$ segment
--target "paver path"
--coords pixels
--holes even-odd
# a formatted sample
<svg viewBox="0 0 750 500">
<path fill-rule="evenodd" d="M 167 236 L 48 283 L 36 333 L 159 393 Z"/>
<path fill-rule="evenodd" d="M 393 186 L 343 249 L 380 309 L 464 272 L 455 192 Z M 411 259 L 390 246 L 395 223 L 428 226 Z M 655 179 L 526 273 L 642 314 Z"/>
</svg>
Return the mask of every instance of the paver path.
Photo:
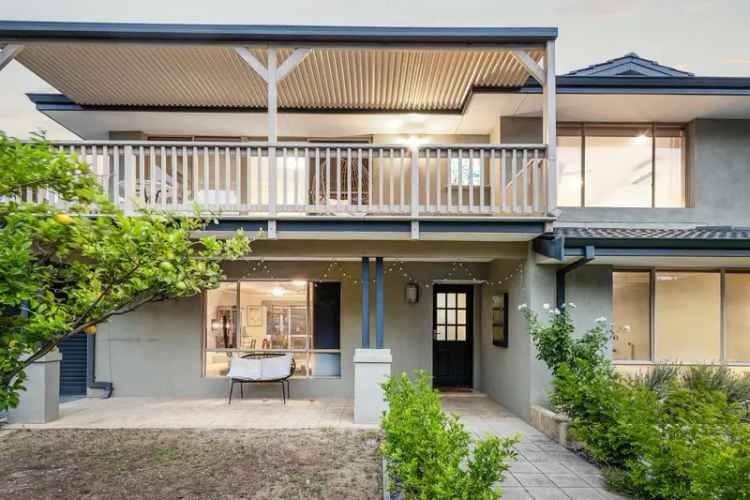
<svg viewBox="0 0 750 500">
<path fill-rule="evenodd" d="M 553 441 L 524 421 L 509 412 L 486 396 L 479 394 L 469 395 L 442 395 L 444 409 L 459 416 L 467 429 L 479 437 L 494 434 L 505 437 L 518 433 L 522 434 L 522 440 L 516 447 L 519 457 L 512 465 L 510 471 L 501 485 L 503 490 L 503 500 L 530 499 L 622 499 L 626 498 L 605 490 L 603 480 L 599 469 Z"/>
</svg>

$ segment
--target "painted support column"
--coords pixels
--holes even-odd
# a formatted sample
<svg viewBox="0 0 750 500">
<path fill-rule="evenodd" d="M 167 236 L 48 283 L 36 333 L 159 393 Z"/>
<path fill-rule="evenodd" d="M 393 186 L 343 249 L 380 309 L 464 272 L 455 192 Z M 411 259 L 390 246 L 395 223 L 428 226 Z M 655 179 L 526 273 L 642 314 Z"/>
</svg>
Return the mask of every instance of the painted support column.
<svg viewBox="0 0 750 500">
<path fill-rule="evenodd" d="M 20 393 L 20 401 L 18 406 L 8 412 L 8 419 L 10 423 L 46 423 L 59 418 L 60 365 L 62 356 L 59 350 L 55 349 L 32 363 L 26 370 L 27 378 L 25 382 L 26 389 Z"/>
<path fill-rule="evenodd" d="M 376 349 L 382 349 L 384 344 L 384 280 L 383 257 L 377 257 L 376 260 L 376 339 Z"/>
<path fill-rule="evenodd" d="M 276 151 L 275 144 L 278 140 L 277 133 L 278 129 L 277 122 L 277 51 L 274 47 L 267 50 L 267 97 L 268 127 L 268 141 L 271 145 L 268 150 L 269 174 L 269 218 L 275 218 L 277 210 L 277 172 Z M 273 223 L 275 226 L 275 219 Z"/>
<path fill-rule="evenodd" d="M 543 88 L 543 126 L 544 142 L 547 146 L 547 212 L 551 213 L 557 209 L 557 164 L 556 105 L 555 42 L 548 40 L 544 57 L 545 81 Z"/>
<path fill-rule="evenodd" d="M 362 307 L 361 328 L 362 348 L 369 348 L 370 313 L 369 300 L 369 288 L 370 284 L 369 273 L 369 257 L 362 257 L 361 273 L 362 293 Z"/>
</svg>

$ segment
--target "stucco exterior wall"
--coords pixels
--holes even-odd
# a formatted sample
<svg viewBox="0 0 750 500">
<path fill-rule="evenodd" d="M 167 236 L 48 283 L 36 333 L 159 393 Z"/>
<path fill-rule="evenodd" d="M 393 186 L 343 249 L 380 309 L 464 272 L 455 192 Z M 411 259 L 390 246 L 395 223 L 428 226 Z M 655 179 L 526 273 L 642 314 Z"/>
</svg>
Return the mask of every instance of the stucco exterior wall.
<svg viewBox="0 0 750 500">
<path fill-rule="evenodd" d="M 96 337 L 96 375 L 98 380 L 114 382 L 116 396 L 178 397 L 193 398 L 226 397 L 228 386 L 225 378 L 202 376 L 203 316 L 203 298 L 198 297 L 149 305 L 100 327 Z M 445 279 L 452 270 L 452 264 L 444 262 L 408 262 L 403 264 L 407 277 L 395 270 L 385 274 L 385 347 L 392 349 L 393 357 L 392 373 L 410 372 L 418 368 L 432 372 L 432 290 L 423 285 L 434 279 Z M 353 397 L 353 356 L 355 348 L 361 347 L 361 285 L 353 281 L 359 278 L 360 264 L 356 262 L 344 262 L 333 272 L 327 270 L 329 262 L 268 262 L 270 272 L 251 272 L 250 262 L 225 263 L 226 275 L 231 279 L 296 279 L 341 281 L 341 352 L 342 374 L 340 378 L 296 379 L 291 382 L 292 397 Z M 423 283 L 418 304 L 406 304 L 404 292 L 408 277 Z M 248 391 L 254 396 L 280 397 L 278 386 L 255 386 Z M 481 334 L 479 284 L 475 296 L 475 347 L 479 345 Z M 486 276 L 488 263 L 465 263 L 465 267 L 479 280 Z M 370 343 L 375 346 L 375 292 L 373 283 L 370 292 L 371 318 Z M 474 382 L 478 385 L 481 361 L 475 348 Z M 370 276 L 374 281 L 374 264 Z"/>
<path fill-rule="evenodd" d="M 696 225 L 729 225 L 750 226 L 750 199 L 746 192 L 750 182 L 750 120 L 730 120 L 698 119 L 688 125 L 687 138 L 688 192 L 689 208 L 562 208 L 558 223 L 607 223 L 619 225 L 638 224 L 648 224 L 666 227 L 683 224 Z M 500 128 L 500 140 L 504 143 L 527 143 L 541 133 L 541 118 L 502 117 Z"/>
</svg>

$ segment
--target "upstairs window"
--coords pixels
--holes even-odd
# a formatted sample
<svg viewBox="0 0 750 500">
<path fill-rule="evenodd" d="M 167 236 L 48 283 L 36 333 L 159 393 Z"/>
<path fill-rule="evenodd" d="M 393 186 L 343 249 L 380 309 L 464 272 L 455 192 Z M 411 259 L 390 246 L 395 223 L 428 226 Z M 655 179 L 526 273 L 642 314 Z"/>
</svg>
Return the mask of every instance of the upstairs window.
<svg viewBox="0 0 750 500">
<path fill-rule="evenodd" d="M 686 206 L 685 129 L 680 126 L 645 124 L 639 125 L 574 124 L 558 127 L 558 201 L 560 206 L 575 207 L 642 207 L 677 208 Z"/>
</svg>

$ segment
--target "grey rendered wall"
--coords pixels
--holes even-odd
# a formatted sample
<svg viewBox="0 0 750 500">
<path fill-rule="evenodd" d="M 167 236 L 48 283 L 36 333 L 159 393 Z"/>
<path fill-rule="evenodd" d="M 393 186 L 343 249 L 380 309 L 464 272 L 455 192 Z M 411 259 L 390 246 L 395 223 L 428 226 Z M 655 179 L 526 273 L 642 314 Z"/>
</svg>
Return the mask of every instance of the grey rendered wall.
<svg viewBox="0 0 750 500">
<path fill-rule="evenodd" d="M 201 296 L 191 298 L 150 305 L 101 326 L 97 334 L 96 375 L 98 380 L 114 382 L 115 396 L 178 397 L 224 397 L 228 391 L 226 379 L 202 376 L 202 355 L 203 302 Z M 292 382 L 293 397 L 351 397 L 353 392 L 353 351 L 361 346 L 361 287 L 352 280 L 360 274 L 359 263 L 345 262 L 325 276 L 329 264 L 325 262 L 269 262 L 272 273 L 250 273 L 250 262 L 225 263 L 225 270 L 228 278 L 285 279 L 328 279 L 342 282 L 341 325 L 342 377 L 338 379 L 299 379 Z M 410 262 L 403 265 L 410 276 L 394 271 L 385 275 L 385 346 L 393 349 L 393 374 L 420 368 L 432 372 L 432 289 L 422 288 L 419 302 L 413 305 L 405 303 L 404 288 L 409 277 L 425 282 L 446 277 L 451 270 L 451 263 L 416 263 Z M 278 397 L 279 388 L 258 386 L 252 389 L 254 395 Z M 375 347 L 374 303 L 374 286 L 371 286 L 371 346 Z M 485 276 L 487 264 L 467 264 L 478 279 Z M 479 339 L 480 329 L 475 327 L 475 339 Z M 476 374 L 481 360 L 475 359 Z M 374 280 L 374 265 L 370 275 Z"/>
<path fill-rule="evenodd" d="M 562 212 L 558 220 L 562 223 L 647 223 L 667 227 L 671 224 L 712 225 L 750 226 L 750 196 L 746 195 L 750 183 L 750 120 L 728 120 L 698 119 L 689 124 L 687 150 L 689 176 L 688 181 L 688 198 L 692 200 L 691 208 L 561 208 Z M 529 129 L 535 127 L 541 135 L 541 120 L 534 118 L 503 117 L 500 122 L 501 142 L 510 143 L 528 142 L 534 135 Z"/>
<path fill-rule="evenodd" d="M 525 286 L 525 272 L 526 262 L 522 260 L 496 260 L 490 263 L 489 276 L 490 281 L 504 280 L 512 274 L 512 278 L 499 285 L 488 285 L 483 287 L 482 302 L 481 371 L 480 390 L 517 415 L 526 415 L 529 407 L 529 359 L 531 345 L 527 334 L 525 321 L 518 309 L 519 305 L 528 302 L 528 296 Z M 509 309 L 508 348 L 495 346 L 492 342 L 491 311 L 492 307 L 491 296 L 505 292 L 509 293 Z M 520 264 L 524 264 L 524 272 L 520 273 L 516 270 Z"/>
</svg>

